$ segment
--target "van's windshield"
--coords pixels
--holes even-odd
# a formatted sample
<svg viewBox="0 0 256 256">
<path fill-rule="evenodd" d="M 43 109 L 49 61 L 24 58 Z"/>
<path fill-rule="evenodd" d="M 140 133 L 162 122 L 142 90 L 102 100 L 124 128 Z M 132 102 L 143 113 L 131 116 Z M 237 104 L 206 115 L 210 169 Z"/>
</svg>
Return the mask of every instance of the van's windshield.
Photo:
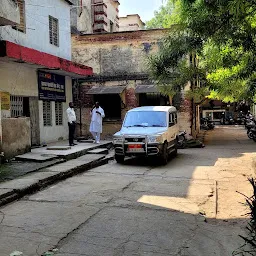
<svg viewBox="0 0 256 256">
<path fill-rule="evenodd" d="M 123 125 L 125 127 L 165 127 L 167 126 L 166 117 L 166 112 L 160 111 L 135 111 L 133 112 L 128 112 Z"/>
</svg>

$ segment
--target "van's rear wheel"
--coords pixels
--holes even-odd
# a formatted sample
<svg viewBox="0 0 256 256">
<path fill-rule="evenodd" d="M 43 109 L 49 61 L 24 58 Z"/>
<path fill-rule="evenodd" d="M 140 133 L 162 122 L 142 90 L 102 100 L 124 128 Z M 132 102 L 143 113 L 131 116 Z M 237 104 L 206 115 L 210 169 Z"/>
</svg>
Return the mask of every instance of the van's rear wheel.
<svg viewBox="0 0 256 256">
<path fill-rule="evenodd" d="M 117 163 L 122 164 L 124 163 L 124 158 L 126 157 L 119 155 L 115 155 L 115 159 Z"/>
</svg>

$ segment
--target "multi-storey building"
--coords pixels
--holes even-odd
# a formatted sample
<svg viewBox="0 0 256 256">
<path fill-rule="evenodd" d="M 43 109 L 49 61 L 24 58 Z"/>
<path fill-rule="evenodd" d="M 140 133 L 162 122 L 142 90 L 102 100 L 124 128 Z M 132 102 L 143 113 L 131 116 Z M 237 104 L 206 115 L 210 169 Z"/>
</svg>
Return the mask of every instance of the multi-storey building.
<svg viewBox="0 0 256 256">
<path fill-rule="evenodd" d="M 119 1 L 115 0 L 73 0 L 73 2 L 78 8 L 72 9 L 71 14 L 71 25 L 75 32 L 77 30 L 83 34 L 101 33 L 108 32 L 115 32 L 119 31 Z"/>
<path fill-rule="evenodd" d="M 68 130 L 67 119 L 65 112 L 69 102 L 72 101 L 72 79 L 74 79 L 92 74 L 92 69 L 88 67 L 71 62 L 71 41 L 70 18 L 70 9 L 77 8 L 68 0 L 14 0 L 4 0 L 0 7 L 0 24 L 5 26 L 0 26 L 0 89 L 3 101 L 1 114 L 2 120 L 2 149 L 10 155 L 22 152 L 22 149 L 28 148 L 33 144 L 39 144 L 57 141 L 68 137 Z M 29 132 L 27 128 L 29 122 Z"/>
<path fill-rule="evenodd" d="M 145 23 L 143 22 L 138 14 L 132 14 L 124 17 L 120 17 L 119 22 L 119 31 L 132 31 L 143 30 L 145 27 Z"/>
</svg>

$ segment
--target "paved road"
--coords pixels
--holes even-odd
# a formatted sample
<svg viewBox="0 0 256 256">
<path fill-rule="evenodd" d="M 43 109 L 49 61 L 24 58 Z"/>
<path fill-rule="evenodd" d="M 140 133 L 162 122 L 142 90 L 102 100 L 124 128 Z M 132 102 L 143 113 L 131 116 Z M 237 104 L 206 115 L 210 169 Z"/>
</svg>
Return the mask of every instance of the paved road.
<svg viewBox="0 0 256 256">
<path fill-rule="evenodd" d="M 170 161 L 166 167 L 158 167 L 144 160 L 128 160 L 125 165 L 119 165 L 114 162 L 108 165 L 94 169 L 79 176 L 74 177 L 0 209 L 0 256 L 5 256 L 16 250 L 21 251 L 26 256 L 40 255 L 52 248 L 58 248 L 56 255 L 61 256 L 130 256 L 134 255 L 159 256 L 175 255 L 186 256 L 230 256 L 232 252 L 242 244 L 239 234 L 244 234 L 244 228 L 247 222 L 243 215 L 247 210 L 241 203 L 244 199 L 237 191 L 250 195 L 251 189 L 247 181 L 247 176 L 253 175 L 252 158 L 256 156 L 255 151 L 255 143 L 247 139 L 244 129 L 237 127 L 222 127 L 208 133 L 206 137 L 206 148 L 181 150 L 177 158 Z"/>
</svg>

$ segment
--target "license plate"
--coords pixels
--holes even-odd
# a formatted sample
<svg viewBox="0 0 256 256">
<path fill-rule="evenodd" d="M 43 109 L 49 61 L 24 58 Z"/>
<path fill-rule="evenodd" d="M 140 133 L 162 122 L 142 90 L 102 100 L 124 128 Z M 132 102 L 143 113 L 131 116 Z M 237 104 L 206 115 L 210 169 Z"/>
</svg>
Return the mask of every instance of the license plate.
<svg viewBox="0 0 256 256">
<path fill-rule="evenodd" d="M 144 150 L 141 144 L 135 144 L 133 145 L 128 145 L 128 151 L 131 152 L 144 152 Z"/>
</svg>

